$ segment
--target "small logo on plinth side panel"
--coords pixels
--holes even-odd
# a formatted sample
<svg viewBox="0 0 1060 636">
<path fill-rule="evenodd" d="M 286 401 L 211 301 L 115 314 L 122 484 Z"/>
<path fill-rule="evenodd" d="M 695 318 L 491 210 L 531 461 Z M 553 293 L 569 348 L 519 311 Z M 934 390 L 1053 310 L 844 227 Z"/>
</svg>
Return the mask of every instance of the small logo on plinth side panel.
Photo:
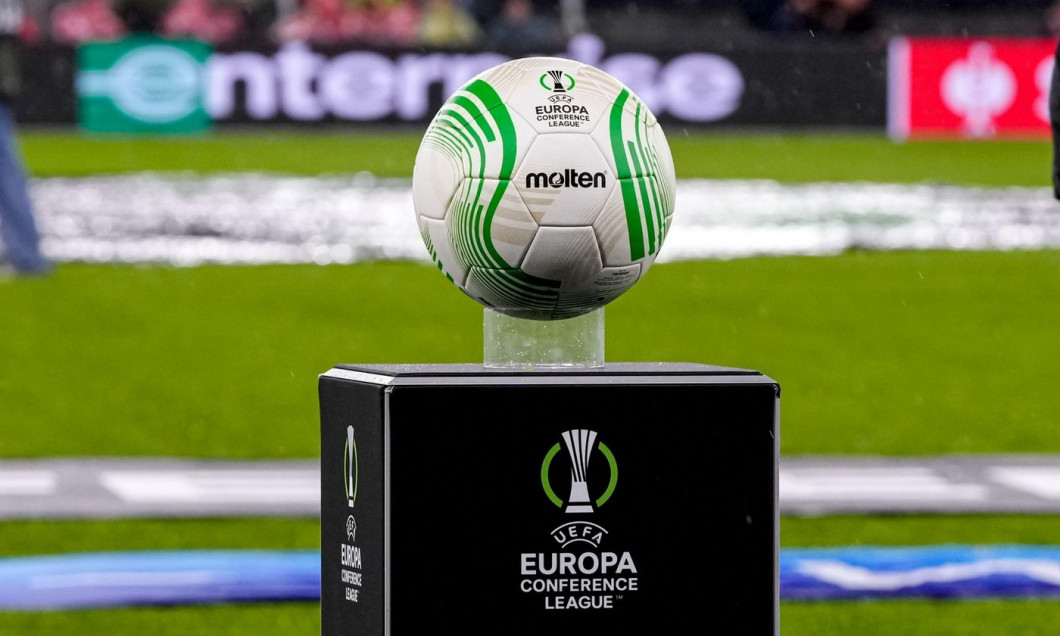
<svg viewBox="0 0 1060 636">
<path fill-rule="evenodd" d="M 597 432 L 586 429 L 572 429 L 561 434 L 562 442 L 557 442 L 547 453 L 542 463 L 541 472 L 541 483 L 546 496 L 557 506 L 572 514 L 589 513 L 602 506 L 610 499 L 617 485 L 618 473 L 617 463 L 613 454 L 605 444 L 597 441 Z M 568 454 L 571 468 L 571 478 L 569 495 L 566 501 L 557 494 L 551 485 L 550 470 L 554 459 L 565 448 Z M 594 485 L 600 484 L 594 498 L 590 491 L 589 472 L 590 460 L 594 453 L 598 453 L 606 460 L 609 471 L 605 486 L 603 480 L 594 480 Z"/>
<path fill-rule="evenodd" d="M 341 581 L 344 591 L 344 599 L 349 602 L 359 603 L 360 593 L 364 586 L 363 563 L 365 557 L 360 546 L 356 545 L 358 524 L 353 514 L 349 514 L 344 525 L 346 539 L 341 545 Z M 354 426 L 347 426 L 343 460 L 343 471 L 344 491 L 348 507 L 353 510 L 357 499 L 359 476 L 359 461 Z"/>
<path fill-rule="evenodd" d="M 348 507 L 353 508 L 356 502 L 359 476 L 359 464 L 356 440 L 354 434 L 354 426 L 347 426 L 347 432 L 346 441 L 344 449 L 344 486 Z"/>
<path fill-rule="evenodd" d="M 351 542 L 356 542 L 357 523 L 353 515 L 349 515 L 346 522 L 346 530 L 347 540 Z"/>
</svg>

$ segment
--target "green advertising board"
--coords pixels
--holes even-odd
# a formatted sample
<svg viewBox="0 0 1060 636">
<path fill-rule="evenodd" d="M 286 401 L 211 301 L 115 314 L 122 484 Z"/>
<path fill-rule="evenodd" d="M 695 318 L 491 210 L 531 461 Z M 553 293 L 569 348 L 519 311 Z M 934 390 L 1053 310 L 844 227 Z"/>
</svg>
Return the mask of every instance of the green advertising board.
<svg viewBox="0 0 1060 636">
<path fill-rule="evenodd" d="M 210 128 L 212 121 L 205 108 L 206 63 L 213 49 L 208 43 L 191 40 L 173 40 L 144 35 L 127 38 L 119 41 L 87 43 L 79 47 L 77 80 L 78 114 L 79 123 L 86 130 L 96 132 L 152 133 L 194 133 Z"/>
</svg>

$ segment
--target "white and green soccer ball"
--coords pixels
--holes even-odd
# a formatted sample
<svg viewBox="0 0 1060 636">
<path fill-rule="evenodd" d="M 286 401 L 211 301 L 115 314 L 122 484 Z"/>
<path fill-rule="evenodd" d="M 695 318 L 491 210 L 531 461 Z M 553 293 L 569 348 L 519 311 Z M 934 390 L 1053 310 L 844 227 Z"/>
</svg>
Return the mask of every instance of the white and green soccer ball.
<svg viewBox="0 0 1060 636">
<path fill-rule="evenodd" d="M 447 100 L 428 127 L 416 157 L 413 180 L 414 205 L 419 231 L 435 264 L 461 290 L 484 305 L 508 316 L 539 320 L 566 319 L 590 312 L 614 300 L 642 278 L 659 253 L 672 221 L 675 198 L 675 175 L 671 152 L 660 125 L 644 103 L 615 77 L 589 65 L 561 58 L 539 57 L 513 60 L 494 67 L 475 77 Z"/>
</svg>

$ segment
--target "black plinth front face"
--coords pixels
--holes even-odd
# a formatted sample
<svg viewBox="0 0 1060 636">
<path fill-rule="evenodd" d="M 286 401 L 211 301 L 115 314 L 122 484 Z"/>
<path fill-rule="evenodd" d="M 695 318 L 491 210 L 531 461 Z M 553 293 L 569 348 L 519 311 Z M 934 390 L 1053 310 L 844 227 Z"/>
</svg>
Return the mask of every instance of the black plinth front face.
<svg viewBox="0 0 1060 636">
<path fill-rule="evenodd" d="M 628 365 L 609 365 L 603 371 L 496 373 L 466 365 L 339 367 L 321 377 L 322 455 L 322 633 L 326 636 L 353 634 L 420 634 L 454 630 L 458 635 L 704 633 L 739 624 L 738 634 L 769 635 L 777 633 L 777 383 L 755 372 L 698 365 Z"/>
</svg>

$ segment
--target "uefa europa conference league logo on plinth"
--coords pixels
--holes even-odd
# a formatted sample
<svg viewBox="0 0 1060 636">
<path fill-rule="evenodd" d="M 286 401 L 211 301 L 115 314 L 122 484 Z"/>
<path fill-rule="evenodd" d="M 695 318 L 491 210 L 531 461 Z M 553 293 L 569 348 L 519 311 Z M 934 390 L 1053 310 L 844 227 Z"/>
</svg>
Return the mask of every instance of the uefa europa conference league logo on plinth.
<svg viewBox="0 0 1060 636">
<path fill-rule="evenodd" d="M 348 426 L 344 460 L 345 490 L 348 508 L 354 509 L 357 495 L 359 471 L 357 449 L 353 426 Z M 346 527 L 347 539 L 352 542 L 356 540 L 357 523 L 355 517 L 351 514 L 347 518 Z"/>
<path fill-rule="evenodd" d="M 564 550 L 550 553 L 521 553 L 520 590 L 525 593 L 543 595 L 545 610 L 602 609 L 611 608 L 628 593 L 638 590 L 637 568 L 630 552 L 598 551 L 608 531 L 601 525 L 584 519 L 562 523 L 550 533 L 552 539 L 561 548 L 575 547 L 583 550 L 578 552 Z M 541 484 L 547 498 L 566 514 L 590 515 L 610 499 L 617 485 L 618 469 L 615 457 L 606 444 L 597 441 L 598 432 L 585 429 L 574 429 L 562 433 L 562 446 L 559 441 L 547 452 L 541 466 Z M 566 503 L 552 488 L 552 465 L 564 448 L 569 461 L 570 489 Z M 590 458 L 595 452 L 606 459 L 609 471 L 606 480 L 589 479 Z M 593 497 L 590 484 L 603 487 Z"/>
</svg>

